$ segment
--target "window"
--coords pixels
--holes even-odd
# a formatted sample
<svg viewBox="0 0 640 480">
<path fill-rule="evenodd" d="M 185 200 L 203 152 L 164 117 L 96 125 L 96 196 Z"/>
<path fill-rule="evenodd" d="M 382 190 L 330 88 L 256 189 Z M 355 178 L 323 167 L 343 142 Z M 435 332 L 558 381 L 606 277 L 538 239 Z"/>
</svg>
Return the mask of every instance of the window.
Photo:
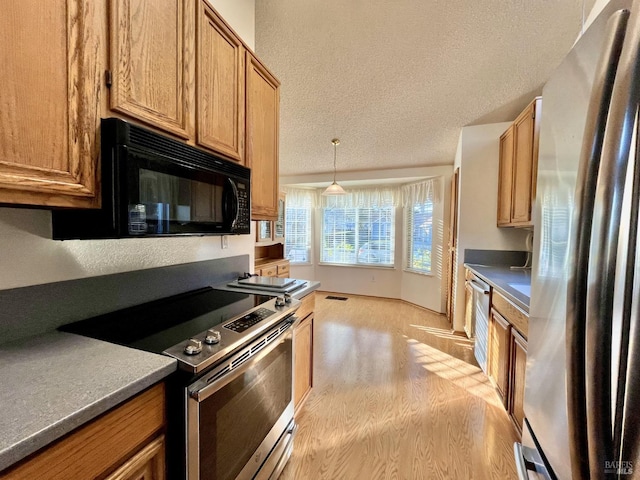
<svg viewBox="0 0 640 480">
<path fill-rule="evenodd" d="M 422 273 L 431 273 L 432 261 L 431 255 L 432 253 L 433 215 L 433 203 L 430 199 L 426 201 L 418 203 L 414 203 L 406 207 L 406 218 L 407 258 L 406 269 L 412 271 Z"/>
<path fill-rule="evenodd" d="M 395 208 L 391 206 L 385 207 L 327 207 L 323 209 L 321 262 L 339 264 L 355 265 L 359 264 L 385 266 L 394 266 L 394 238 Z"/>
<path fill-rule="evenodd" d="M 311 206 L 292 206 L 286 205 L 285 249 L 285 258 L 289 259 L 291 263 L 311 263 Z"/>
</svg>

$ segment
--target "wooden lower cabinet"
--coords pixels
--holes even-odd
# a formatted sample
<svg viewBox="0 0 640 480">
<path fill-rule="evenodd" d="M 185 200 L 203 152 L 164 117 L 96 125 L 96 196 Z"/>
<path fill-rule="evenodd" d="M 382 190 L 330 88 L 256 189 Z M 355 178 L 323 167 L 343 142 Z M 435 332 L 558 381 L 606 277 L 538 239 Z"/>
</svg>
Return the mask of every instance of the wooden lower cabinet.
<svg viewBox="0 0 640 480">
<path fill-rule="evenodd" d="M 297 315 L 302 319 L 296 326 L 293 331 L 294 364 L 293 379 L 293 395 L 295 412 L 297 413 L 309 394 L 313 384 L 313 339 L 315 296 L 315 292 L 313 292 L 302 299 L 302 304 L 298 310 Z"/>
<path fill-rule="evenodd" d="M 127 461 L 105 480 L 165 480 L 165 440 L 163 434 L 145 447 L 133 457 Z"/>
<path fill-rule="evenodd" d="M 513 423 L 520 434 L 522 433 L 524 417 L 524 398 L 527 351 L 527 336 L 529 319 L 527 314 L 503 295 L 494 289 L 492 293 L 492 301 L 489 325 L 488 365 L 488 375 L 495 387 Z"/>
<path fill-rule="evenodd" d="M 105 478 L 109 480 L 162 480 L 166 479 L 165 466 L 165 450 L 163 433 L 165 426 L 165 384 L 158 384 L 74 431 L 17 464 L 0 473 L 1 480 L 57 480 Z"/>
<path fill-rule="evenodd" d="M 520 433 L 522 433 L 524 417 L 524 401 L 525 379 L 527 352 L 527 342 L 515 329 L 511 329 L 510 341 L 511 345 L 511 368 L 509 413 L 513 422 Z"/>
<path fill-rule="evenodd" d="M 496 311 L 492 308 L 491 312 L 489 328 L 489 351 L 488 374 L 495 386 L 502 400 L 504 405 L 508 408 L 507 400 L 509 376 L 509 355 L 511 331 L 511 325 Z"/>
</svg>

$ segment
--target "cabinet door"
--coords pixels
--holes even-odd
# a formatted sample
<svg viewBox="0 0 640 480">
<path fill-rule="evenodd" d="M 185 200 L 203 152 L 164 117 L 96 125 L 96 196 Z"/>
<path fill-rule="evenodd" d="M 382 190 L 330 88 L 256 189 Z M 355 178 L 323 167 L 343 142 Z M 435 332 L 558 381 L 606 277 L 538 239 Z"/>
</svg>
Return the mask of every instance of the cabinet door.
<svg viewBox="0 0 640 480">
<path fill-rule="evenodd" d="M 252 215 L 252 220 L 277 220 L 278 183 L 278 152 L 279 118 L 279 83 L 254 56 L 247 52 L 246 67 L 246 166 L 252 169 L 251 181 Z"/>
<path fill-rule="evenodd" d="M 273 232 L 273 222 L 269 221 L 257 221 L 257 229 L 256 242 L 271 242 L 273 238 L 272 234 Z"/>
<path fill-rule="evenodd" d="M 188 95 L 193 89 L 193 67 L 194 21 L 193 0 L 113 0 L 111 4 L 110 44 L 112 81 L 110 103 L 111 109 L 184 138 L 190 137 Z"/>
<path fill-rule="evenodd" d="M 524 400 L 525 378 L 527 351 L 527 341 L 515 330 L 511 328 L 511 379 L 509 409 L 510 415 L 514 423 L 520 432 L 522 431 L 524 416 Z"/>
<path fill-rule="evenodd" d="M 125 463 L 105 480 L 163 480 L 166 478 L 165 463 L 165 445 L 164 436 L 161 436 L 150 443 Z"/>
<path fill-rule="evenodd" d="M 512 124 L 504 133 L 500 139 L 499 169 L 498 188 L 498 199 L 497 222 L 498 226 L 505 226 L 510 224 L 511 220 L 512 188 L 514 151 L 514 128 Z"/>
<path fill-rule="evenodd" d="M 536 108 L 538 101 L 534 101 L 516 120 L 513 125 L 515 146 L 514 151 L 513 179 L 511 217 L 511 222 L 515 224 L 531 224 L 532 201 L 535 195 L 535 181 L 537 158 L 537 150 L 534 154 L 534 144 L 537 144 L 536 138 L 536 119 L 537 115 Z"/>
<path fill-rule="evenodd" d="M 294 352 L 294 383 L 293 387 L 294 409 L 297 411 L 310 391 L 312 386 L 313 378 L 313 314 L 309 314 L 293 331 Z"/>
<path fill-rule="evenodd" d="M 216 151 L 240 163 L 244 163 L 244 86 L 245 82 L 244 59 L 244 48 L 241 41 L 230 31 L 208 5 L 206 1 L 201 0 L 198 7 L 197 62 L 197 112 L 196 139 L 198 144 Z"/>
<path fill-rule="evenodd" d="M 510 325 L 502 316 L 492 309 L 491 311 L 489 331 L 489 356 L 488 373 L 496 387 L 503 401 L 503 403 L 508 409 L 507 399 L 509 375 L 510 343 Z"/>
<path fill-rule="evenodd" d="M 99 151 L 96 134 L 101 116 L 100 101 L 102 94 L 104 63 L 99 53 L 105 51 L 103 19 L 106 14 L 104 3 L 87 0 L 4 0 L 0 17 L 0 85 L 0 203 L 46 206 L 82 207 L 99 206 L 96 178 Z"/>
</svg>

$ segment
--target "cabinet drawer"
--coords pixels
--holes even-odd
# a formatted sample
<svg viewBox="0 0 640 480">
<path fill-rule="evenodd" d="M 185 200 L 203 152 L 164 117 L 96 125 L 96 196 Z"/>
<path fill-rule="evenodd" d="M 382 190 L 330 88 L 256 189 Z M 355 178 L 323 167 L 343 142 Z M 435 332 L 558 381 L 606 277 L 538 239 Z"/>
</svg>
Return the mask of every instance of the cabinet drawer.
<svg viewBox="0 0 640 480">
<path fill-rule="evenodd" d="M 315 308 L 315 292 L 312 292 L 301 299 L 302 304 L 297 311 L 296 314 L 298 318 L 303 319 L 313 312 Z"/>
<path fill-rule="evenodd" d="M 522 311 L 494 289 L 493 291 L 492 302 L 493 307 L 515 328 L 526 338 L 528 335 L 528 327 L 529 319 L 527 314 Z"/>
<path fill-rule="evenodd" d="M 261 270 L 261 274 L 262 276 L 273 277 L 277 276 L 277 268 L 274 264 L 274 266 L 266 267 Z"/>
<path fill-rule="evenodd" d="M 279 276 L 282 274 L 288 274 L 290 270 L 290 266 L 288 262 L 286 263 L 284 263 L 277 266 L 277 272 Z"/>
</svg>

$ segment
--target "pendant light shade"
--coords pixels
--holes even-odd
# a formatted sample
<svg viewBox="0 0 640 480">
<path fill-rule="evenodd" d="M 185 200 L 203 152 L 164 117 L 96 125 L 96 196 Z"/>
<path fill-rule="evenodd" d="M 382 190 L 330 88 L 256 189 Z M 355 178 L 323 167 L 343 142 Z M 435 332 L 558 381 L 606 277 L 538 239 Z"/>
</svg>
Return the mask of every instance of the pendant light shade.
<svg viewBox="0 0 640 480">
<path fill-rule="evenodd" d="M 334 147 L 334 174 L 333 183 L 321 194 L 325 196 L 334 195 L 345 195 L 346 193 L 344 189 L 336 182 L 336 165 L 337 147 L 340 143 L 340 140 L 336 138 L 331 141 Z"/>
</svg>

